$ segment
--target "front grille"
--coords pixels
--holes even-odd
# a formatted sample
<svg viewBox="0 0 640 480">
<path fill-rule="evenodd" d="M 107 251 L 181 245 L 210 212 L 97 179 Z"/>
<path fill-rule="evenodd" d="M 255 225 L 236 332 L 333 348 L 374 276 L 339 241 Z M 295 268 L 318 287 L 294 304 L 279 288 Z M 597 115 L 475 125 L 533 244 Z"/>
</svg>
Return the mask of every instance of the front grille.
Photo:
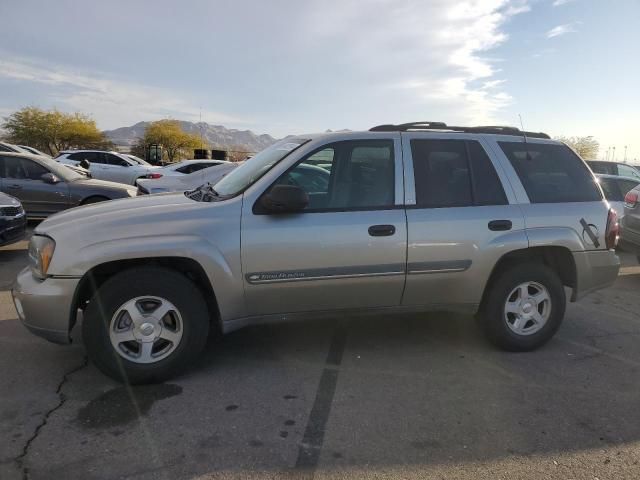
<svg viewBox="0 0 640 480">
<path fill-rule="evenodd" d="M 0 207 L 0 216 L 6 216 L 11 217 L 16 216 L 22 213 L 23 213 L 23 211 L 22 207 L 16 206 L 9 206 L 7 207 Z"/>
</svg>

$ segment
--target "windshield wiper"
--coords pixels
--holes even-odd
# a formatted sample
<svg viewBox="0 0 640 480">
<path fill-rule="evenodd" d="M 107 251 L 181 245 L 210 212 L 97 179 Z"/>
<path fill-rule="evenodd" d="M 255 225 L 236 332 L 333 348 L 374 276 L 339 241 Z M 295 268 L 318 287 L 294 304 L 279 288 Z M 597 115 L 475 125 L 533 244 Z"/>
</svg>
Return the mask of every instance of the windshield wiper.
<svg viewBox="0 0 640 480">
<path fill-rule="evenodd" d="M 185 196 L 193 200 L 203 202 L 210 202 L 220 197 L 220 196 L 209 182 L 208 182 L 192 190 L 185 192 Z"/>
</svg>

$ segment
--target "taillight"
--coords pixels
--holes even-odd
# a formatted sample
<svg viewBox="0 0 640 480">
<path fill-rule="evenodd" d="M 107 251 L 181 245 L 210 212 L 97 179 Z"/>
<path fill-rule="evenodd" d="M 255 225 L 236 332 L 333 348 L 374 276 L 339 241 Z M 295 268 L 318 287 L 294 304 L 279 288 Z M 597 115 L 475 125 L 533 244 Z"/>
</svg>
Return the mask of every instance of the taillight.
<svg viewBox="0 0 640 480">
<path fill-rule="evenodd" d="M 629 208 L 635 208 L 637 204 L 638 200 L 638 193 L 634 191 L 629 191 L 626 195 L 624 199 L 625 206 Z"/>
<path fill-rule="evenodd" d="M 159 173 L 149 173 L 151 174 L 147 174 L 146 178 L 151 179 L 157 179 L 162 177 L 163 175 Z"/>
<path fill-rule="evenodd" d="M 611 208 L 608 213 L 607 226 L 606 225 L 605 239 L 606 249 L 613 249 L 617 246 L 619 235 L 619 226 L 618 222 L 617 213 Z"/>
</svg>

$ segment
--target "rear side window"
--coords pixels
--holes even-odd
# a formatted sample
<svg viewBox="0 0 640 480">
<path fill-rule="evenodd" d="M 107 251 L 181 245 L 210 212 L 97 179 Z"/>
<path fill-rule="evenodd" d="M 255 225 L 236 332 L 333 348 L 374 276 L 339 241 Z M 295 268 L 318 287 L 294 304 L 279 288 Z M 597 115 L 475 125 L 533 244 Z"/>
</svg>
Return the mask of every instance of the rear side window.
<svg viewBox="0 0 640 480">
<path fill-rule="evenodd" d="M 609 164 L 601 162 L 587 162 L 587 163 L 593 172 L 599 174 L 612 174 L 614 175 L 618 173 L 615 170 L 615 164 Z"/>
<path fill-rule="evenodd" d="M 115 155 L 110 154 L 106 154 L 107 160 L 108 160 L 108 164 L 118 166 L 128 167 L 131 165 L 125 160 Z"/>
<path fill-rule="evenodd" d="M 417 207 L 429 208 L 460 207 L 478 205 L 502 205 L 508 203 L 499 178 L 488 156 L 479 142 L 462 140 L 423 140 L 413 139 L 411 143 L 416 190 Z"/>
<path fill-rule="evenodd" d="M 85 159 L 91 163 L 102 164 L 106 163 L 104 156 L 101 152 L 77 152 L 69 155 L 68 158 L 69 160 L 80 161 L 85 160 Z"/>
<path fill-rule="evenodd" d="M 622 201 L 624 196 L 625 195 L 621 195 L 620 190 L 615 179 L 604 178 L 600 180 L 600 184 L 604 193 L 606 199 L 610 201 Z"/>
<path fill-rule="evenodd" d="M 566 145 L 516 142 L 498 142 L 501 148 L 517 173 L 526 191 L 531 203 L 557 203 L 598 201 L 602 199 L 600 191 L 591 172 L 577 155 Z"/>
</svg>

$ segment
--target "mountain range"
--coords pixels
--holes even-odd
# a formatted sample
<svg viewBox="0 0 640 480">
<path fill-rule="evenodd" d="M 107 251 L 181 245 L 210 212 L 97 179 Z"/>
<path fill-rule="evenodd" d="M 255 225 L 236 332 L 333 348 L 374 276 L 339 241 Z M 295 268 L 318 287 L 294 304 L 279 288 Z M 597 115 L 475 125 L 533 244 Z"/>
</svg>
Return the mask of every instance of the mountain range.
<svg viewBox="0 0 640 480">
<path fill-rule="evenodd" d="M 241 150 L 249 152 L 257 152 L 274 143 L 277 139 L 267 134 L 257 134 L 249 130 L 245 130 L 229 129 L 223 126 L 217 125 L 212 125 L 205 122 L 199 122 L 179 121 L 181 128 L 186 132 L 198 135 L 202 135 L 204 141 L 213 147 L 219 147 L 226 150 Z M 140 138 L 144 136 L 145 129 L 152 122 L 146 122 L 142 121 L 128 127 L 123 127 L 112 130 L 104 131 L 105 136 L 117 146 L 124 147 L 131 147 Z"/>
</svg>

